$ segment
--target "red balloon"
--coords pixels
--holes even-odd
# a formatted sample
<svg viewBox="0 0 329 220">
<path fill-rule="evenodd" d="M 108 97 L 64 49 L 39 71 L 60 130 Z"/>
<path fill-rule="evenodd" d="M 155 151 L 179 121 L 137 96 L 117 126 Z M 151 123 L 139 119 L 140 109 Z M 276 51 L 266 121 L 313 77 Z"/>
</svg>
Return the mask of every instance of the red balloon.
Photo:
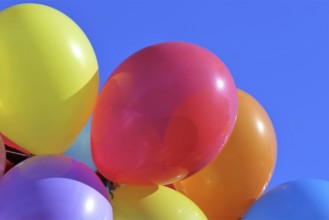
<svg viewBox="0 0 329 220">
<path fill-rule="evenodd" d="M 6 166 L 6 153 L 4 143 L 0 135 L 0 177 L 4 174 Z"/>
<path fill-rule="evenodd" d="M 169 184 L 164 186 L 166 186 L 166 187 L 176 190 L 176 188 L 174 184 Z"/>
<path fill-rule="evenodd" d="M 8 160 L 6 160 L 5 164 L 5 168 L 4 173 L 8 172 L 9 170 L 15 166 L 13 163 Z"/>
<path fill-rule="evenodd" d="M 4 144 L 5 144 L 24 153 L 27 154 L 31 154 L 28 151 L 23 148 L 19 146 L 7 137 L 4 134 L 0 133 L 0 138 L 1 136 L 4 142 Z"/>
<path fill-rule="evenodd" d="M 222 61 L 209 51 L 199 46 L 188 43 L 171 42 L 158 44 L 142 49 L 125 60 L 114 72 L 103 87 L 96 105 L 93 118 L 91 139 L 93 159 L 97 168 L 105 177 L 116 182 L 128 184 L 169 184 L 180 180 L 191 175 L 206 166 L 219 152 L 227 140 L 233 128 L 237 113 L 237 91 L 231 75 Z"/>
</svg>

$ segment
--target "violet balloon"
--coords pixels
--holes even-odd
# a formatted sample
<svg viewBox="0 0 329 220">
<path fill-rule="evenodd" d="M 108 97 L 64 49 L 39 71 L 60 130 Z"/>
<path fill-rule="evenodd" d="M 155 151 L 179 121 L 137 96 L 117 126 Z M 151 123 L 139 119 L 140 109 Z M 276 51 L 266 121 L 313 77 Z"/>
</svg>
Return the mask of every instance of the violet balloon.
<svg viewBox="0 0 329 220">
<path fill-rule="evenodd" d="M 34 182 L 41 179 L 50 178 L 56 177 L 65 178 L 76 180 L 88 185 L 96 190 L 102 194 L 107 199 L 108 195 L 105 187 L 99 178 L 94 172 L 94 171 L 84 164 L 69 157 L 62 155 L 43 155 L 33 157 L 26 160 L 17 165 L 8 171 L 0 181 L 0 189 L 4 185 L 12 184 L 16 182 L 23 184 L 30 182 Z"/>
<path fill-rule="evenodd" d="M 105 198 L 97 191 L 85 184 L 71 179 L 59 178 L 49 178 L 27 182 L 16 182 L 11 185 L 10 181 L 5 187 L 0 188 L 0 219 L 13 220 L 35 220 L 39 219 L 56 220 L 72 219 L 73 220 L 113 220 L 112 207 L 106 198 Z"/>
</svg>

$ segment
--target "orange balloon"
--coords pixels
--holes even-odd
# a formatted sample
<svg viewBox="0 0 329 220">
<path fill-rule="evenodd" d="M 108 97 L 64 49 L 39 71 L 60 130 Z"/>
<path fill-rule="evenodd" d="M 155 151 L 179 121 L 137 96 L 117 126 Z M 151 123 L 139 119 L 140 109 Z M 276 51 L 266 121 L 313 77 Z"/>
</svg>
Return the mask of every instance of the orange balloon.
<svg viewBox="0 0 329 220">
<path fill-rule="evenodd" d="M 245 92 L 238 90 L 238 111 L 237 120 L 231 136 L 221 153 L 205 168 L 193 176 L 174 184 L 176 189 L 186 195 L 196 203 L 205 213 L 209 220 L 228 219 L 237 219 L 243 216 L 248 209 L 253 203 L 262 193 L 266 187 L 272 175 L 275 165 L 277 153 L 277 143 L 274 129 L 270 119 L 265 111 L 257 101 Z"/>
</svg>

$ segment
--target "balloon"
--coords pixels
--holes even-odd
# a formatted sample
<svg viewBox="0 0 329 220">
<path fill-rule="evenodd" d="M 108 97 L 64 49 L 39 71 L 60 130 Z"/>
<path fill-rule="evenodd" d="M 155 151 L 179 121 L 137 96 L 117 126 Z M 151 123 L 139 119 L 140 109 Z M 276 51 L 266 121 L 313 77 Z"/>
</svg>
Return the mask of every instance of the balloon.
<svg viewBox="0 0 329 220">
<path fill-rule="evenodd" d="M 113 209 L 114 220 L 143 220 L 147 219 L 166 220 L 206 220 L 207 218 L 203 213 L 193 202 L 183 195 L 176 191 L 163 186 L 149 185 L 151 186 L 130 186 L 126 185 L 120 187 L 113 192 L 113 198 L 111 202 Z"/>
<path fill-rule="evenodd" d="M 5 164 L 5 168 L 4 172 L 6 173 L 7 172 L 12 168 L 14 167 L 14 164 L 8 160 L 6 160 Z"/>
<path fill-rule="evenodd" d="M 83 32 L 72 20 L 60 12 L 47 6 L 35 4 L 21 4 L 6 9 L 0 12 L 0 31 L 1 35 L 0 42 L 0 76 L 1 80 L 0 93 L 0 131 L 19 146 L 36 155 L 52 153 L 62 153 L 71 145 L 90 116 L 98 93 L 98 64 L 92 46 Z"/>
<path fill-rule="evenodd" d="M 296 219 L 329 219 L 329 181 L 310 179 L 306 180 L 299 180 L 286 183 L 276 187 L 266 193 L 252 206 L 244 217 L 245 220 L 252 219 L 265 219 L 269 220 L 280 219 L 287 219 L 291 220 Z"/>
<path fill-rule="evenodd" d="M 262 193 L 266 187 L 271 177 L 275 166 L 277 149 L 277 145 L 275 132 L 270 119 L 260 104 L 254 98 L 239 89 L 238 94 L 238 114 L 236 123 L 231 136 L 228 141 L 223 150 L 211 164 L 193 176 L 187 179 L 174 184 L 177 190 L 185 194 L 197 204 L 205 213 L 210 220 L 225 219 L 239 219 Z"/>
<path fill-rule="evenodd" d="M 176 190 L 175 185 L 173 184 L 169 184 L 167 185 L 163 185 L 174 190 Z"/>
<path fill-rule="evenodd" d="M 5 173 L 15 165 L 21 162 L 31 156 L 32 156 L 32 154 L 24 149 L 20 147 L 17 145 L 4 135 L 0 133 L 0 138 L 2 135 L 5 146 L 6 154 L 6 164 Z"/>
<path fill-rule="evenodd" d="M 93 188 L 102 194 L 106 199 L 108 194 L 104 186 L 96 174 L 88 167 L 82 163 L 70 158 L 66 156 L 54 155 L 42 155 L 40 156 L 36 156 L 25 160 L 9 170 L 4 176 L 0 182 L 0 189 L 3 185 L 7 185 L 15 183 L 20 184 L 25 184 L 29 182 L 34 182 L 38 180 L 55 177 L 67 178 L 79 181 Z"/>
<path fill-rule="evenodd" d="M 5 188 L 0 188 L 0 219 L 19 219 L 34 220 L 38 219 L 57 220 L 71 219 L 88 220 L 94 220 L 98 219 L 105 220 L 112 220 L 112 209 L 107 199 L 95 190 L 88 186 L 80 182 L 71 179 L 59 178 L 49 178 L 29 182 L 24 184 L 20 184 L 16 183 L 12 184 L 8 183 Z"/>
<path fill-rule="evenodd" d="M 4 174 L 6 166 L 6 156 L 4 143 L 0 135 L 0 176 L 2 176 Z"/>
<path fill-rule="evenodd" d="M 0 138 L 1 136 L 3 140 L 5 145 L 7 145 L 13 148 L 18 150 L 19 151 L 25 154 L 29 154 L 31 153 L 27 151 L 21 147 L 16 144 L 7 137 L 4 134 L 0 133 Z"/>
<path fill-rule="evenodd" d="M 92 131 L 91 138 L 93 159 L 98 170 L 106 177 L 116 182 L 128 184 L 170 184 L 193 174 L 208 164 L 221 150 L 232 130 L 235 122 L 237 109 L 237 94 L 234 82 L 228 70 L 219 58 L 204 48 L 189 43 L 175 42 L 157 44 L 143 49 L 128 58 L 116 69 L 103 88 L 96 105 L 92 121 Z"/>
<path fill-rule="evenodd" d="M 77 160 L 82 162 L 91 168 L 91 169 L 96 170 L 96 168 L 93 162 L 91 154 L 90 143 L 90 141 L 91 119 L 83 129 L 74 143 L 65 153 L 65 155 L 69 156 Z"/>
</svg>

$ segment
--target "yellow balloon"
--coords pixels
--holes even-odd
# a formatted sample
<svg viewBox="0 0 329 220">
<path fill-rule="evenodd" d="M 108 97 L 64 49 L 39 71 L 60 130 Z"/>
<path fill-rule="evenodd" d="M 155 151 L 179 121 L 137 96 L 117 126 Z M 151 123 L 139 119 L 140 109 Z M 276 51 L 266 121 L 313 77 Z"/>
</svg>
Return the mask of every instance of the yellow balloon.
<svg viewBox="0 0 329 220">
<path fill-rule="evenodd" d="M 144 220 L 148 219 L 153 220 L 206 220 L 207 218 L 199 208 L 189 199 L 180 193 L 172 189 L 162 186 L 151 185 L 147 186 L 132 186 L 124 185 L 126 186 L 121 186 L 114 191 L 113 195 L 113 199 L 110 200 L 113 210 L 114 220 Z"/>
<path fill-rule="evenodd" d="M 99 80 L 97 60 L 91 44 L 81 29 L 70 18 L 58 11 L 47 6 L 36 4 L 21 4 L 6 9 L 0 12 L 0 125 L 0 131 L 17 144 L 34 154 L 62 153 L 72 144 L 91 114 L 97 97 Z"/>
</svg>

